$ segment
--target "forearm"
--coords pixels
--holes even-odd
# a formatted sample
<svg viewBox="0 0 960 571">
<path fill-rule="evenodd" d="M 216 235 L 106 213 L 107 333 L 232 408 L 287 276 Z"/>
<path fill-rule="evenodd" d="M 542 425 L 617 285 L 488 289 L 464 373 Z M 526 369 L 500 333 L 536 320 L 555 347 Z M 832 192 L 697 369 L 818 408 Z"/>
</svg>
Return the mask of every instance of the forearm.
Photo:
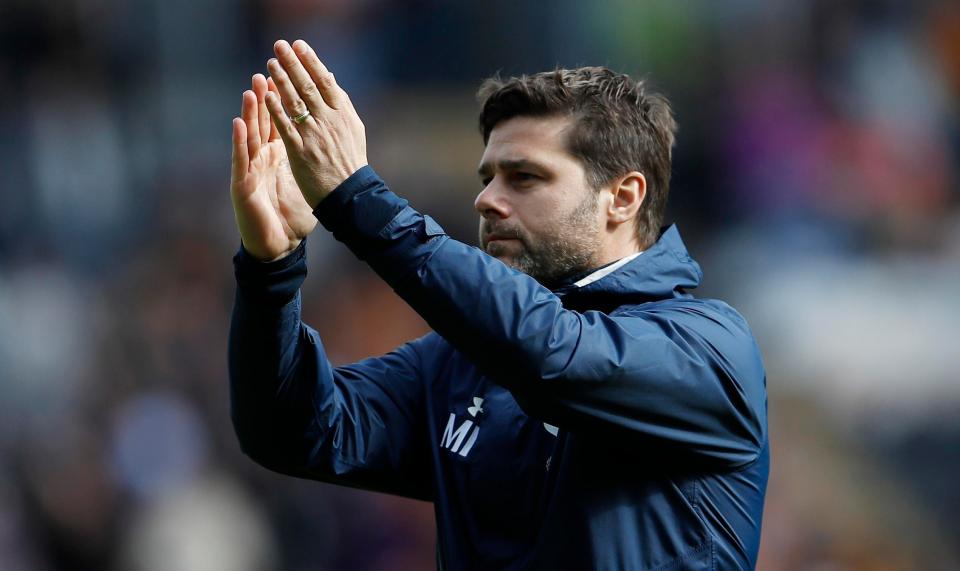
<svg viewBox="0 0 960 571">
<path fill-rule="evenodd" d="M 321 223 L 396 290 L 434 329 L 482 367 L 496 367 L 517 375 L 524 374 L 540 377 L 550 368 L 561 368 L 569 358 L 570 340 L 575 337 L 579 322 L 577 314 L 564 310 L 558 297 L 528 276 L 513 270 L 476 249 L 450 239 L 432 219 L 408 207 L 407 202 L 389 191 L 373 170 L 368 167 L 357 172 L 314 211 Z M 558 329 L 563 331 L 561 347 L 555 344 Z"/>
<path fill-rule="evenodd" d="M 302 246 L 287 259 L 264 265 L 241 256 L 236 262 L 238 285 L 229 338 L 229 360 L 232 421 L 242 448 L 247 455 L 266 468 L 291 475 L 429 500 L 429 478 L 423 474 L 425 431 L 419 356 L 414 346 L 423 340 L 409 343 L 386 355 L 335 368 L 329 362 L 317 332 L 301 322 L 299 286 L 307 270 Z"/>
<path fill-rule="evenodd" d="M 281 469 L 278 465 L 283 457 L 296 455 L 291 445 L 301 440 L 313 418 L 313 394 L 317 382 L 300 371 L 326 365 L 316 363 L 317 353 L 304 350 L 304 329 L 300 320 L 300 298 L 298 289 L 306 274 L 305 253 L 302 245 L 287 259 L 267 264 L 256 261 L 241 251 L 235 258 L 237 288 L 230 329 L 228 355 L 232 418 L 242 449 L 257 461 L 274 469 Z"/>
</svg>

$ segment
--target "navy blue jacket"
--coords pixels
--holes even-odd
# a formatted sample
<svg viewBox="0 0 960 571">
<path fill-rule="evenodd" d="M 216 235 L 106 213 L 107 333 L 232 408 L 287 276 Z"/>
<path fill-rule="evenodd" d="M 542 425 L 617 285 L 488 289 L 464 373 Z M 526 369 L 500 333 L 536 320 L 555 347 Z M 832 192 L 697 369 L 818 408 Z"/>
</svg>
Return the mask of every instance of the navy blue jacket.
<svg viewBox="0 0 960 571">
<path fill-rule="evenodd" d="M 260 263 L 241 250 L 234 259 L 238 285 L 229 342 L 232 417 L 242 450 L 261 465 L 284 474 L 433 501 L 438 527 L 438 558 L 441 569 L 752 569 L 756 560 L 769 461 L 764 370 L 758 347 L 744 319 L 725 303 L 691 296 L 701 277 L 699 266 L 690 258 L 675 227 L 669 227 L 649 250 L 588 285 L 568 285 L 553 291 L 473 247 L 450 239 L 434 221 L 391 192 L 370 167 L 363 167 L 320 204 L 315 213 L 322 224 L 372 267 L 435 331 L 382 356 L 339 367 L 330 365 L 318 334 L 301 321 L 299 288 L 307 273 L 304 246 L 279 262 Z"/>
</svg>

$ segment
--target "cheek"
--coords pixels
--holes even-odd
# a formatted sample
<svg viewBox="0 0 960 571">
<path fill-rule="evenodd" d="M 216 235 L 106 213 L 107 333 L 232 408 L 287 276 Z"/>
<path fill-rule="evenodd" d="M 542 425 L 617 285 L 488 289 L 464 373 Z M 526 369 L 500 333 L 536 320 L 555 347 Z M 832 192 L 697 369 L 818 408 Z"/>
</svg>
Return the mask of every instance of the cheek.
<svg viewBox="0 0 960 571">
<path fill-rule="evenodd" d="M 542 197 L 540 200 L 531 201 L 525 207 L 522 214 L 522 224 L 528 236 L 534 240 L 547 234 L 552 234 L 560 220 L 564 218 L 571 206 L 556 193 Z"/>
</svg>

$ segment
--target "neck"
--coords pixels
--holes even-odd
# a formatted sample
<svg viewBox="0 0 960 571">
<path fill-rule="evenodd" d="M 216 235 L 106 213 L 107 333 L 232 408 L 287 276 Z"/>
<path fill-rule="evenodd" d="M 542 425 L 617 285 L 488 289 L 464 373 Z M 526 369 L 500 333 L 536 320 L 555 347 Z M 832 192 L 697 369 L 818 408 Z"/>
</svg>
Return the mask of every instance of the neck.
<svg viewBox="0 0 960 571">
<path fill-rule="evenodd" d="M 607 234 L 606 239 L 598 254 L 594 267 L 601 267 L 617 261 L 628 256 L 644 251 L 635 232 L 631 227 L 629 234 L 622 231 L 626 228 L 618 228 L 617 231 Z"/>
</svg>

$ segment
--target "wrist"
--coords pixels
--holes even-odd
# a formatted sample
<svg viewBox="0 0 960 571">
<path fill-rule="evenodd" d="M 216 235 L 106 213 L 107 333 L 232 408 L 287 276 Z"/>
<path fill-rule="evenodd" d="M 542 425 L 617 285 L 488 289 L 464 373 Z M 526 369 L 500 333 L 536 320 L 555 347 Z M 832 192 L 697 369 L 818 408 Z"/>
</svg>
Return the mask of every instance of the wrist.
<svg viewBox="0 0 960 571">
<path fill-rule="evenodd" d="M 299 240 L 289 249 L 279 254 L 261 252 L 255 248 L 250 248 L 241 236 L 240 250 L 248 262 L 262 264 L 271 264 L 282 260 L 288 257 L 303 246 L 303 240 Z"/>
<path fill-rule="evenodd" d="M 268 259 L 258 256 L 255 252 L 251 252 L 241 238 L 240 248 L 236 254 L 235 259 L 240 265 L 253 271 L 257 271 L 261 270 L 268 271 L 279 269 L 294 263 L 296 259 L 302 257 L 305 251 L 305 239 L 298 242 L 295 247 L 278 256 Z"/>
<path fill-rule="evenodd" d="M 364 163 L 348 172 L 342 172 L 334 179 L 324 184 L 320 184 L 318 189 L 313 195 L 308 197 L 305 192 L 305 197 L 313 210 L 316 211 L 320 206 L 329 196 L 345 186 L 350 186 L 345 184 L 353 178 L 364 167 L 368 167 L 368 163 Z"/>
</svg>

